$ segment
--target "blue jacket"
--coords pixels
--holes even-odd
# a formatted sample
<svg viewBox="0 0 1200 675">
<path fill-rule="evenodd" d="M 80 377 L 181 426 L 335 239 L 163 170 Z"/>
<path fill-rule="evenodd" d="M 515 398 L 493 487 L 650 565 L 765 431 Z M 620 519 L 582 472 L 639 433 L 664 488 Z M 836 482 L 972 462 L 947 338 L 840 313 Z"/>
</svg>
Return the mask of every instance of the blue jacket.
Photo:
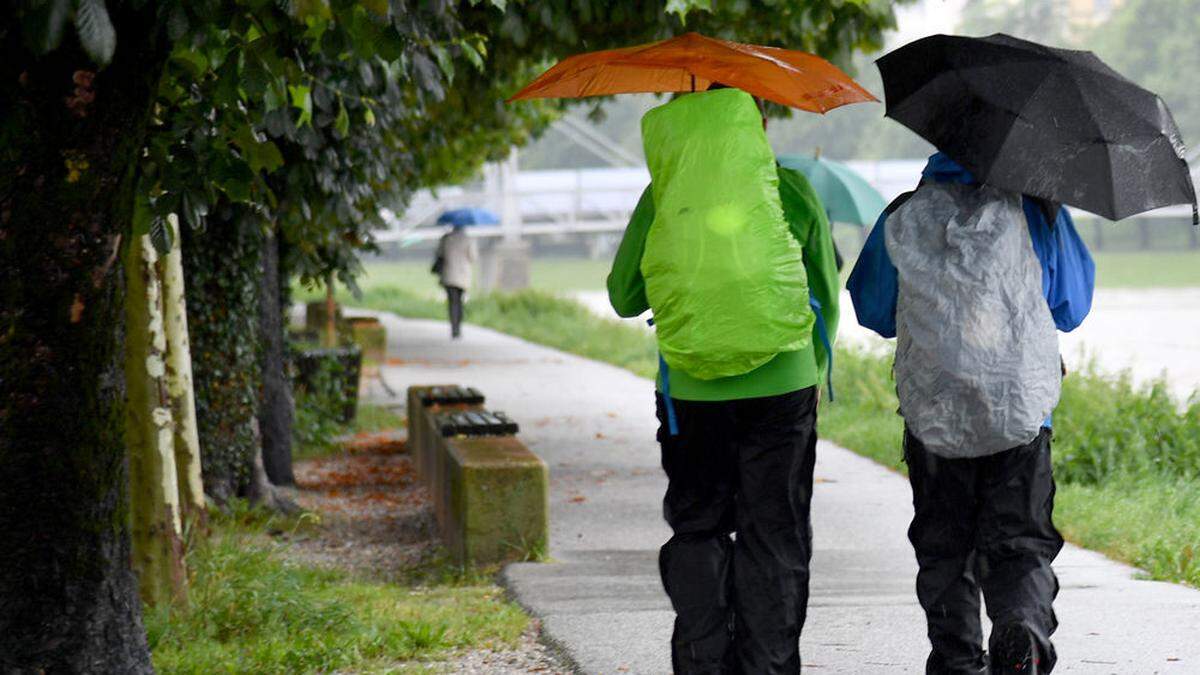
<svg viewBox="0 0 1200 675">
<path fill-rule="evenodd" d="M 1093 298 L 1095 267 L 1088 250 L 1076 231 L 1071 216 L 1065 208 L 1060 208 L 1053 226 L 1049 224 L 1036 202 L 1025 196 L 1023 206 L 1034 250 L 1041 264 L 1043 291 L 1058 330 L 1068 332 L 1080 325 L 1089 312 Z M 894 202 L 880 216 L 869 235 L 847 283 L 859 323 L 886 338 L 896 336 L 895 314 L 898 295 L 897 271 L 890 258 L 885 245 L 884 230 L 887 217 L 906 199 L 907 194 Z M 923 172 L 923 180 L 939 182 L 977 183 L 970 172 L 940 152 L 931 156 Z"/>
</svg>

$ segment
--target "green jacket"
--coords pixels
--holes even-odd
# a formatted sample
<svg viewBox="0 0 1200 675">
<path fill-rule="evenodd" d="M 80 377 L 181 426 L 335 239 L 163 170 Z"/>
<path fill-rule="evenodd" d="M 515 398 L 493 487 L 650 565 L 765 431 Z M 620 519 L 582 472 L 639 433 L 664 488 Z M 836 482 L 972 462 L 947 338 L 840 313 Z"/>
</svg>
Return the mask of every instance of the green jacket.
<svg viewBox="0 0 1200 675">
<path fill-rule="evenodd" d="M 810 294 L 820 303 L 830 340 L 835 340 L 839 315 L 838 303 L 840 286 L 829 222 L 818 197 L 806 178 L 798 172 L 778 166 L 780 195 L 789 229 L 803 248 L 803 257 Z M 682 400 L 711 401 L 743 399 L 779 395 L 823 383 L 826 374 L 827 354 L 814 326 L 812 339 L 808 347 L 795 351 L 781 353 L 765 364 L 745 374 L 709 380 L 695 378 L 680 370 L 670 371 L 671 397 Z M 647 188 L 639 200 L 618 250 L 607 283 L 610 302 L 617 314 L 623 317 L 635 317 L 650 309 L 641 268 L 641 261 L 648 232 L 654 220 L 654 205 L 651 189 Z M 661 374 L 658 384 L 661 390 Z"/>
</svg>

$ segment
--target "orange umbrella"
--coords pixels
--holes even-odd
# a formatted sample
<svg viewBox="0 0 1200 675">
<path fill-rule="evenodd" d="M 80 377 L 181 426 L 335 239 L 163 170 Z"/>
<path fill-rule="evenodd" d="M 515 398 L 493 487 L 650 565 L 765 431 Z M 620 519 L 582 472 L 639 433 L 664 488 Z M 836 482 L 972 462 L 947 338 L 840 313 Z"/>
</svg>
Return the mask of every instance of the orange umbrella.
<svg viewBox="0 0 1200 675">
<path fill-rule="evenodd" d="M 807 52 L 733 42 L 691 33 L 644 45 L 578 54 L 561 61 L 511 97 L 509 101 L 536 98 L 575 98 L 626 93 L 680 92 L 703 90 L 715 82 L 738 88 L 758 97 L 799 109 L 821 113 L 846 104 L 878 100 L 829 61 Z"/>
</svg>

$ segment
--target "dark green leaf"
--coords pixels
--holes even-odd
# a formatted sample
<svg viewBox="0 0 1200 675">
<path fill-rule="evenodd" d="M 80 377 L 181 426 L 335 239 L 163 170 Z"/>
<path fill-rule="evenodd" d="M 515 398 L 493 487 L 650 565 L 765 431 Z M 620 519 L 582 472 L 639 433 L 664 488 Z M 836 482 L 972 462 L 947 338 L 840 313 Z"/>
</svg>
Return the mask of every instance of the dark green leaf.
<svg viewBox="0 0 1200 675">
<path fill-rule="evenodd" d="M 64 28 L 68 20 L 71 6 L 70 0 L 54 0 L 41 4 L 32 17 L 30 23 L 30 30 L 37 38 L 38 46 L 42 52 L 48 52 L 58 47 L 61 41 Z"/>
<path fill-rule="evenodd" d="M 288 87 L 291 97 L 293 106 L 300 110 L 300 115 L 297 122 L 297 128 L 307 124 L 311 126 L 312 116 L 312 97 L 310 88 L 305 85 L 289 85 Z"/>
<path fill-rule="evenodd" d="M 339 98 L 339 111 L 336 118 L 334 126 L 336 131 L 340 137 L 345 137 L 348 135 L 349 127 L 349 116 L 347 111 L 343 102 Z"/>
<path fill-rule="evenodd" d="M 98 64 L 105 65 L 111 61 L 116 45 L 117 36 L 103 0 L 78 0 L 75 18 L 75 23 L 81 46 L 88 55 Z"/>
<path fill-rule="evenodd" d="M 389 16 L 389 4 L 388 0 L 361 0 L 362 5 L 375 14 L 381 17 L 385 17 Z"/>
<path fill-rule="evenodd" d="M 306 20 L 310 18 L 328 19 L 332 19 L 332 14 L 330 6 L 327 0 L 292 0 L 295 15 L 302 20 Z"/>
<path fill-rule="evenodd" d="M 169 253 L 174 244 L 175 232 L 166 218 L 159 216 L 153 220 L 148 233 L 152 244 L 159 255 L 165 255 Z"/>
<path fill-rule="evenodd" d="M 448 82 L 453 82 L 455 71 L 453 59 L 448 49 L 441 45 L 433 45 L 432 51 L 437 61 L 439 67 Z"/>
<path fill-rule="evenodd" d="M 178 65 L 188 71 L 193 79 L 200 79 L 207 71 L 209 67 L 208 61 L 206 57 L 203 53 L 185 47 L 179 46 L 172 53 L 171 58 Z"/>
</svg>

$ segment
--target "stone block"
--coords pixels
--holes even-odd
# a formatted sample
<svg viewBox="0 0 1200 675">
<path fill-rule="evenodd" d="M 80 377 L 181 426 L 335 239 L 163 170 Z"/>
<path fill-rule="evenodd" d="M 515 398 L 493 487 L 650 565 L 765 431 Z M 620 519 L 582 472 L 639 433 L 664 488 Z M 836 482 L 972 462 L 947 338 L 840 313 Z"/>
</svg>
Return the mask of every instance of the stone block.
<svg viewBox="0 0 1200 675">
<path fill-rule="evenodd" d="M 364 363 L 374 366 L 379 366 L 385 364 L 387 357 L 387 334 L 386 329 L 378 318 L 357 316 L 346 319 L 350 339 L 362 349 Z"/>
<path fill-rule="evenodd" d="M 549 510 L 548 483 L 549 478 L 547 465 L 514 436 L 444 438 L 443 465 L 445 515 L 441 523 L 443 540 L 452 557 L 461 564 L 483 564 L 540 558 L 547 551 Z"/>
<path fill-rule="evenodd" d="M 315 331 L 318 336 L 323 335 L 326 329 L 327 306 L 325 300 L 317 300 L 306 303 L 305 310 L 305 328 L 310 331 Z M 340 305 L 335 305 L 335 325 L 341 325 L 343 318 L 342 311 Z"/>
</svg>

